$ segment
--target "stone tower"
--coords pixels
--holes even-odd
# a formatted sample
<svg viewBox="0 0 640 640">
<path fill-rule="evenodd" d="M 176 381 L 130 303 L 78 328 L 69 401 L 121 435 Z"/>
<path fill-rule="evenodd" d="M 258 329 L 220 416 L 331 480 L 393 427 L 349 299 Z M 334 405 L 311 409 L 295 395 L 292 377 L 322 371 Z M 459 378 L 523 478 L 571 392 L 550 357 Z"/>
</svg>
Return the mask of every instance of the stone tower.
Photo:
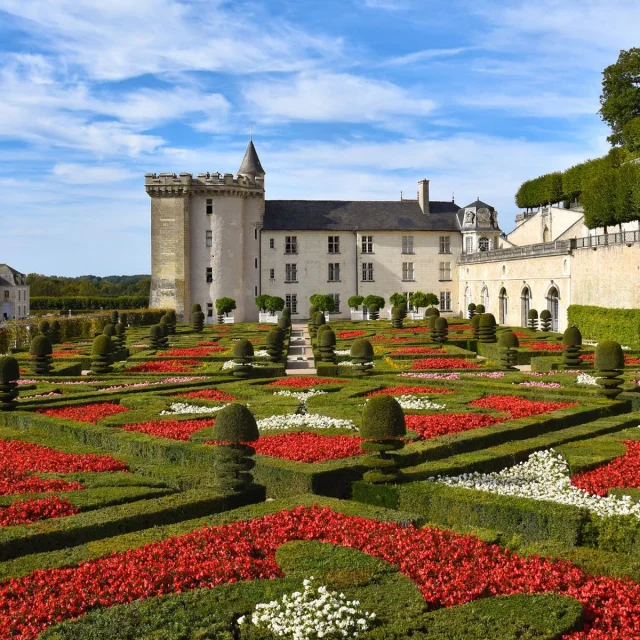
<svg viewBox="0 0 640 640">
<path fill-rule="evenodd" d="M 252 141 L 250 141 L 237 176 L 232 174 L 202 173 L 195 178 L 189 173 L 145 174 L 145 188 L 151 199 L 151 250 L 152 276 L 150 300 L 150 308 L 172 308 L 185 321 L 189 321 L 191 308 L 194 303 L 200 303 L 209 323 L 215 319 L 215 299 L 226 296 L 236 300 L 237 308 L 234 314 L 237 321 L 257 320 L 257 310 L 253 301 L 260 289 L 260 231 L 264 214 L 264 172 Z"/>
</svg>

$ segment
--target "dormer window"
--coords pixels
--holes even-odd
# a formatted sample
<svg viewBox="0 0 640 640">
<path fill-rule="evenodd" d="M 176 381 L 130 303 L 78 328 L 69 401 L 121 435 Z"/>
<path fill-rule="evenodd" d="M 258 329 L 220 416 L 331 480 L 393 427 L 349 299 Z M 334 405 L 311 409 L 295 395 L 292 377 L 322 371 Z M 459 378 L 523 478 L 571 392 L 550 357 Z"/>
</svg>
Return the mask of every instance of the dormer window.
<svg viewBox="0 0 640 640">
<path fill-rule="evenodd" d="M 488 238 L 484 237 L 481 237 L 478 241 L 478 247 L 479 251 L 483 252 L 485 251 L 489 251 L 490 246 L 490 242 Z"/>
</svg>

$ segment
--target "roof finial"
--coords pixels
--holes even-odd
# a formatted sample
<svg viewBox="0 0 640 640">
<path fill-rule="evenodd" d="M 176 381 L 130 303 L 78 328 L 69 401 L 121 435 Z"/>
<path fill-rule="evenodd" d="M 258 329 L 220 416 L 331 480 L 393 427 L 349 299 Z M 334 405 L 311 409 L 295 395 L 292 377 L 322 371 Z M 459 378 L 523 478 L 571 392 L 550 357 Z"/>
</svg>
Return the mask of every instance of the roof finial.
<svg viewBox="0 0 640 640">
<path fill-rule="evenodd" d="M 254 125 L 253 121 L 250 121 L 250 141 L 252 141 L 252 133 L 253 123 Z"/>
<path fill-rule="evenodd" d="M 452 192 L 452 202 L 455 202 L 455 192 Z"/>
<path fill-rule="evenodd" d="M 400 201 L 404 200 L 403 199 L 403 192 L 401 189 L 400 196 Z"/>
</svg>

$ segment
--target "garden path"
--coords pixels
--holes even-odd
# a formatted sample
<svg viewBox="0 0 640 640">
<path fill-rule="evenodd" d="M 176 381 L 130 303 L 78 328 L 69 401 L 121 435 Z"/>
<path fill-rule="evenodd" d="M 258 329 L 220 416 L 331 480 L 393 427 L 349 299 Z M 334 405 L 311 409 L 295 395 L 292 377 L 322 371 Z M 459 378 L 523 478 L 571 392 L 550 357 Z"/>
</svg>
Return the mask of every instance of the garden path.
<svg viewBox="0 0 640 640">
<path fill-rule="evenodd" d="M 285 373 L 287 375 L 316 375 L 316 370 L 314 367 L 313 353 L 310 338 L 306 324 L 302 323 L 292 323 L 290 343 Z"/>
</svg>

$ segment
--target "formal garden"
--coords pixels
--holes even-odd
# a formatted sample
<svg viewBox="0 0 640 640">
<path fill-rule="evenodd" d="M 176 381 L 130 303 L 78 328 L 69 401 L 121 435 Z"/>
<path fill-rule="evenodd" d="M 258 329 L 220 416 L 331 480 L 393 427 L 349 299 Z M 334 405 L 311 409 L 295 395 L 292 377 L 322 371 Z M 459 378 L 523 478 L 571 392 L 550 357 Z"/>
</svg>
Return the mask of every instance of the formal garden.
<svg viewBox="0 0 640 640">
<path fill-rule="evenodd" d="M 323 312 L 312 307 L 309 322 L 292 326 L 290 313 L 275 308 L 277 323 L 207 323 L 197 304 L 190 324 L 178 323 L 174 312 L 144 310 L 25 322 L 0 335 L 0 395 L 0 637 L 27 640 L 210 640 L 350 638 L 447 640 L 624 639 L 640 636 L 640 337 L 635 326 L 629 344 L 584 339 L 577 325 L 560 334 L 550 332 L 546 313 L 531 312 L 528 328 L 502 327 L 480 306 L 471 305 L 468 318 L 446 319 L 430 306 L 424 319 L 411 320 L 404 304 L 395 304 L 390 319 L 376 319 L 376 308 L 366 321 L 327 321 Z M 291 340 L 307 331 L 313 348 L 315 374 L 285 370 Z"/>
</svg>

